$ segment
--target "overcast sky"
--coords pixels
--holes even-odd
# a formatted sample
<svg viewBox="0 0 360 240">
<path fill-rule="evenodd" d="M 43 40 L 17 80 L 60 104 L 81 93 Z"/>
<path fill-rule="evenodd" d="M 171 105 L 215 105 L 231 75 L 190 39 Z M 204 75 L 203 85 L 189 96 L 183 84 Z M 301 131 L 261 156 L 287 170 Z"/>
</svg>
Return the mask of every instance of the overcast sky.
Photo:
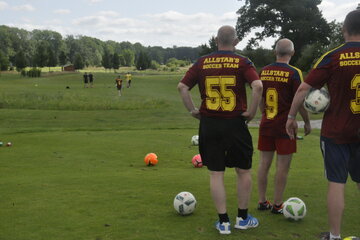
<svg viewBox="0 0 360 240">
<path fill-rule="evenodd" d="M 0 0 L 0 24 L 25 29 L 30 31 L 34 29 L 45 29 L 57 31 L 63 35 L 86 35 L 104 40 L 139 42 L 145 46 L 161 46 L 165 47 L 180 46 L 188 46 L 195 47 L 208 42 L 211 36 L 216 34 L 218 27 L 225 24 L 235 26 L 237 18 L 236 11 L 243 5 L 245 1 L 231 0 L 179 0 L 175 1 L 169 0 L 66 0 L 59 1 L 47 0 Z M 346 13 L 356 8 L 360 0 L 323 0 L 320 8 L 325 18 L 330 21 L 332 20 L 343 21 Z M 267 48 L 272 45 L 273 40 L 269 40 L 262 45 Z M 238 45 L 239 50 L 245 46 L 246 40 Z"/>
</svg>

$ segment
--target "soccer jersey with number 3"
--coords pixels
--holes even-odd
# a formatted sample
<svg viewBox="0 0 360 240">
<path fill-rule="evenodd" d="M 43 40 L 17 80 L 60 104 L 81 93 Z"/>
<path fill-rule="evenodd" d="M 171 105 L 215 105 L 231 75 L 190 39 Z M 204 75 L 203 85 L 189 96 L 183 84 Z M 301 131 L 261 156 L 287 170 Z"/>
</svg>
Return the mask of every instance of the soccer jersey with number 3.
<svg viewBox="0 0 360 240">
<path fill-rule="evenodd" d="M 240 116 L 242 112 L 246 111 L 247 107 L 245 82 L 250 84 L 255 80 L 259 80 L 259 77 L 251 61 L 246 58 L 229 51 L 218 51 L 208 55 L 201 57 L 188 71 L 181 82 L 186 85 L 191 89 L 197 84 L 200 90 L 202 102 L 201 104 L 200 111 L 201 115 L 210 117 L 233 118 Z"/>
<path fill-rule="evenodd" d="M 305 82 L 315 88 L 320 88 L 327 83 L 330 96 L 330 105 L 324 115 L 321 132 L 322 136 L 333 139 L 337 144 L 359 142 L 360 126 L 360 42 L 348 42 L 322 55 L 306 79 Z"/>
</svg>

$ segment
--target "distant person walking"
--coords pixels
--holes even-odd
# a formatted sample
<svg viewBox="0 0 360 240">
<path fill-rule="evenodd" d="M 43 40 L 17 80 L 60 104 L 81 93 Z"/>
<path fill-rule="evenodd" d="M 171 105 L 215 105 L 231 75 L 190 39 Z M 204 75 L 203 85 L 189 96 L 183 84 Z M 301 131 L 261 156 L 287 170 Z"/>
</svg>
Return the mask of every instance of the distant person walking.
<svg viewBox="0 0 360 240">
<path fill-rule="evenodd" d="M 84 84 L 84 88 L 88 88 L 89 77 L 86 71 L 83 76 Z"/>
<path fill-rule="evenodd" d="M 286 123 L 293 98 L 297 90 L 303 79 L 302 71 L 288 64 L 295 52 L 293 42 L 288 39 L 280 39 L 275 45 L 276 62 L 266 66 L 261 70 L 260 75 L 263 85 L 263 91 L 262 100 L 260 104 L 262 115 L 259 131 L 258 149 L 260 150 L 260 159 L 258 171 L 258 193 L 259 197 L 258 210 L 267 210 L 271 209 L 271 213 L 282 214 L 283 210 L 283 193 L 284 193 L 293 153 L 296 153 L 296 139 L 290 139 L 286 132 Z M 272 205 L 266 197 L 266 193 L 268 180 L 268 175 L 273 159 L 275 151 L 277 155 L 275 176 L 274 197 Z M 305 124 L 305 135 L 309 134 L 311 130 L 309 118 L 307 111 L 301 106 L 300 112 Z"/>
<path fill-rule="evenodd" d="M 92 73 L 89 73 L 88 78 L 89 78 L 89 82 L 91 89 L 93 86 L 93 82 L 94 78 Z"/>
<path fill-rule="evenodd" d="M 248 213 L 248 206 L 250 198 L 252 181 L 251 173 L 253 150 L 252 138 L 246 123 L 254 118 L 261 98 L 262 84 L 254 66 L 250 60 L 234 53 L 235 47 L 239 41 L 234 28 L 230 26 L 223 26 L 218 31 L 216 39 L 218 50 L 209 55 L 202 57 L 191 67 L 178 85 L 178 89 L 184 104 L 190 115 L 200 120 L 199 135 L 199 149 L 204 165 L 208 167 L 210 178 L 210 190 L 219 219 L 215 226 L 220 234 L 230 234 L 231 230 L 229 217 L 227 212 L 226 195 L 224 177 L 226 167 L 235 168 L 237 187 L 237 214 L 233 226 L 238 229 L 256 228 L 259 224 L 257 219 Z M 199 111 L 194 105 L 189 91 L 197 85 L 199 86 L 202 101 Z M 247 108 L 246 84 L 251 85 L 252 99 L 251 104 Z"/>
<path fill-rule="evenodd" d="M 130 88 L 131 86 L 132 76 L 129 71 L 125 76 L 126 76 L 127 86 L 127 88 Z"/>
<path fill-rule="evenodd" d="M 115 80 L 117 89 L 118 91 L 118 96 L 119 96 L 123 95 L 121 93 L 122 89 L 122 85 L 123 79 L 122 81 L 120 74 Z"/>
</svg>

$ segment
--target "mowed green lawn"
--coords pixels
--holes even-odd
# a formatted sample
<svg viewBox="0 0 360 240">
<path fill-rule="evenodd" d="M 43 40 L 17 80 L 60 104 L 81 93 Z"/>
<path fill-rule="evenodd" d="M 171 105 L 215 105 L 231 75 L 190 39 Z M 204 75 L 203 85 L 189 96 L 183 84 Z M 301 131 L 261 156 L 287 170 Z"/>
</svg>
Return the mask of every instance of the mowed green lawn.
<svg viewBox="0 0 360 240">
<path fill-rule="evenodd" d="M 11 147 L 0 146 L 0 240 L 99 240 L 138 239 L 241 239 L 259 240 L 274 239 L 315 239 L 319 232 L 328 230 L 325 199 L 327 182 L 323 175 L 323 166 L 319 146 L 319 129 L 298 143 L 298 152 L 294 157 L 284 198 L 298 196 L 306 202 L 308 210 L 306 218 L 298 222 L 289 222 L 284 217 L 256 211 L 257 199 L 256 172 L 259 157 L 258 150 L 254 153 L 253 188 L 250 212 L 260 219 L 259 228 L 244 231 L 236 230 L 229 236 L 220 236 L 213 226 L 217 216 L 210 196 L 208 173 L 205 168 L 196 169 L 191 166 L 191 157 L 198 153 L 197 147 L 190 145 L 190 138 L 197 133 L 198 122 L 186 113 L 175 87 L 183 75 L 154 75 L 138 74 L 133 76 L 133 86 L 129 89 L 125 88 L 122 97 L 118 97 L 114 84 L 115 75 L 110 73 L 95 73 L 95 87 L 84 89 L 81 74 L 52 75 L 36 79 L 24 78 L 11 74 L 2 74 L 0 78 L 0 141 L 14 143 Z M 350 180 L 346 190 L 346 210 L 344 216 L 342 236 L 360 235 L 360 212 L 358 206 L 359 192 Z M 173 198 L 180 191 L 191 191 L 199 202 L 193 215 L 184 217 L 177 214 L 173 208 Z M 235 173 L 229 168 L 226 173 L 226 183 L 228 194 L 228 212 L 233 222 L 237 212 L 235 188 Z M 142 159 L 148 152 L 155 152 L 160 159 L 156 167 L 146 167 Z M 269 197 L 272 201 L 274 166 L 269 177 Z M 256 147 L 258 129 L 250 128 Z M 198 104 L 199 100 L 196 88 L 192 94 Z"/>
</svg>

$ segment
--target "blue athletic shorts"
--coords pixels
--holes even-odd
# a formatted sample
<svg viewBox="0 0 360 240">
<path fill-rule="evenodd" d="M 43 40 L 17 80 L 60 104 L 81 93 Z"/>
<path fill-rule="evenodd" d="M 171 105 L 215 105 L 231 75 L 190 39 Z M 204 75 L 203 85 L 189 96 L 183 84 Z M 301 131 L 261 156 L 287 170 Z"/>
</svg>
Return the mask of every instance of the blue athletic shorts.
<svg viewBox="0 0 360 240">
<path fill-rule="evenodd" d="M 321 136 L 320 140 L 321 150 L 323 155 L 325 168 L 325 174 L 328 180 L 332 182 L 341 183 L 346 183 L 349 174 L 353 181 L 360 184 L 360 142 L 347 144 L 338 144 L 334 143 L 332 139 Z"/>
</svg>

